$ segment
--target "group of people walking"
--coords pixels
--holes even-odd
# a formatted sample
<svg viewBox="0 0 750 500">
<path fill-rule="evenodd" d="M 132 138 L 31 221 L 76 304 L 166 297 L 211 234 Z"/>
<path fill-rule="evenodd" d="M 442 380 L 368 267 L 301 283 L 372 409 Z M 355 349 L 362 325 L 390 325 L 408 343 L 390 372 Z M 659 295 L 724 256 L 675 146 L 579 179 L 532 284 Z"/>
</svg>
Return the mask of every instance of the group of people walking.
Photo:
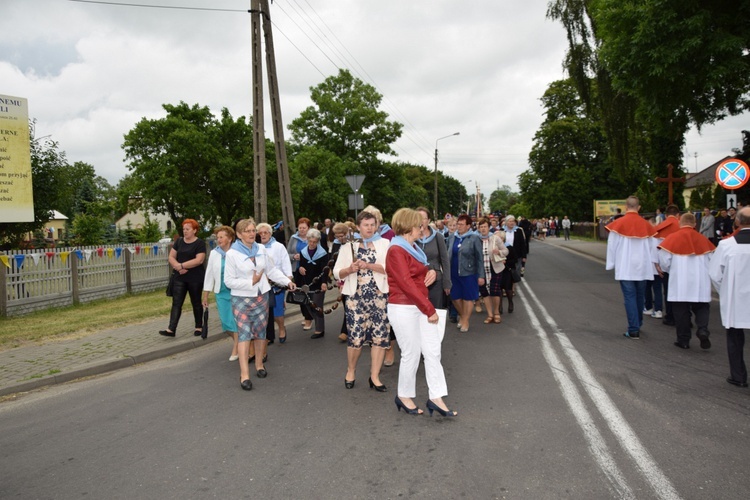
<svg viewBox="0 0 750 500">
<path fill-rule="evenodd" d="M 384 224 L 376 207 L 366 207 L 352 224 L 328 224 L 318 231 L 306 217 L 297 220 L 297 231 L 285 246 L 274 239 L 272 226 L 249 219 L 238 220 L 234 228 L 222 225 L 214 230 L 216 247 L 207 255 L 205 242 L 197 238 L 198 222 L 188 219 L 183 222 L 183 236 L 174 242 L 168 259 L 173 272 L 173 304 L 168 328 L 158 333 L 174 337 L 185 297 L 190 294 L 197 336 L 203 328 L 203 310 L 208 307 L 210 292 L 214 293 L 223 330 L 234 338 L 230 361 L 239 361 L 241 389 L 252 390 L 249 363 L 254 363 L 257 378 L 266 378 L 267 345 L 274 341 L 275 324 L 280 344 L 287 338 L 284 320 L 284 290 L 304 292 L 301 310 L 304 319 L 303 330 L 312 330 L 312 340 L 325 336 L 324 297 L 335 279 L 342 294 L 347 348 L 347 367 L 344 377 L 345 389 L 355 388 L 357 366 L 363 346 L 370 346 L 371 360 L 367 386 L 380 393 L 388 390 L 379 377 L 383 365 L 392 365 L 396 341 L 401 350 L 396 407 L 416 416 L 424 412 L 416 403 L 416 376 L 420 360 L 424 359 L 429 397 L 424 407 L 432 415 L 435 411 L 444 416 L 458 415 L 443 400 L 448 391 L 440 355 L 446 316 L 437 314 L 453 304 L 458 314 L 457 327 L 466 333 L 475 302 L 482 296 L 488 309 L 486 323 L 501 323 L 503 295 L 508 299 L 508 313 L 513 311 L 513 286 L 528 249 L 523 230 L 519 230 L 512 215 L 505 218 L 502 228 L 486 219 L 476 220 L 476 230 L 472 229 L 473 220 L 466 214 L 455 218 L 455 229 L 446 236 L 431 223 L 427 208 L 397 210 L 389 225 Z"/>
<path fill-rule="evenodd" d="M 619 281 L 623 295 L 628 326 L 624 337 L 635 340 L 641 337 L 644 312 L 651 312 L 654 318 L 663 318 L 664 323 L 676 328 L 675 346 L 681 349 L 690 349 L 693 319 L 701 349 L 711 349 L 710 334 L 708 329 L 712 284 L 719 295 L 722 324 L 726 328 L 730 375 L 726 382 L 741 387 L 747 387 L 747 372 L 743 358 L 744 328 L 750 327 L 750 313 L 745 305 L 750 303 L 750 217 L 750 207 L 741 208 L 736 214 L 731 232 L 724 227 L 719 234 L 714 228 L 713 223 L 705 225 L 709 235 L 715 236 L 714 242 L 703 231 L 699 231 L 695 215 L 689 212 L 681 215 L 677 205 L 667 206 L 663 220 L 650 223 L 639 215 L 640 205 L 637 196 L 627 198 L 625 214 L 607 225 L 608 235 L 606 269 L 615 269 L 615 279 Z M 661 295 L 652 301 L 654 312 L 647 309 L 651 304 L 645 304 L 647 290 L 652 289 L 655 296 L 663 290 L 665 302 L 663 315 L 661 309 Z"/>
</svg>

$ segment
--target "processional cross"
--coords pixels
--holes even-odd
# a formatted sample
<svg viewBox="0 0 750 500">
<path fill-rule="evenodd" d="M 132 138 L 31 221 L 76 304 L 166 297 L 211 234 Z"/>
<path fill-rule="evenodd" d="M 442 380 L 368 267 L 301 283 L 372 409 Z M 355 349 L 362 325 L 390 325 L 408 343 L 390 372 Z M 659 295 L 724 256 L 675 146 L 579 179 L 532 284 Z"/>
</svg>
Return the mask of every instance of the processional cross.
<svg viewBox="0 0 750 500">
<path fill-rule="evenodd" d="M 683 183 L 687 181 L 685 176 L 677 178 L 673 176 L 673 170 L 674 168 L 672 164 L 668 164 L 668 177 L 661 177 L 655 178 L 656 182 L 664 183 L 668 183 L 668 193 L 669 205 L 673 204 L 673 183 L 678 182 Z"/>
</svg>

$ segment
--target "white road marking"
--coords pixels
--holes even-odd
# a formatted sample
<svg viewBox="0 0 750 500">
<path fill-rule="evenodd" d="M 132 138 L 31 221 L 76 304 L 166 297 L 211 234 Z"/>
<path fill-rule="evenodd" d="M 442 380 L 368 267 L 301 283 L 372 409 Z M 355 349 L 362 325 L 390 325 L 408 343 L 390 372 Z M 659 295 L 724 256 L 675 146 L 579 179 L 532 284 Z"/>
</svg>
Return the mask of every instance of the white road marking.
<svg viewBox="0 0 750 500">
<path fill-rule="evenodd" d="M 537 332 L 542 344 L 542 351 L 546 361 L 550 367 L 554 377 L 560 387 L 563 396 L 578 424 L 582 430 L 590 451 L 593 457 L 613 488 L 615 493 L 619 498 L 628 499 L 636 498 L 623 476 L 612 455 L 604 439 L 593 420 L 566 368 L 560 360 L 551 344 L 548 336 L 536 316 L 529 314 L 532 326 Z M 530 306 L 523 293 L 519 292 L 518 294 L 527 310 L 531 311 Z"/>
<path fill-rule="evenodd" d="M 527 282 L 523 286 L 523 290 L 529 293 L 531 299 L 553 331 L 555 336 L 562 346 L 562 350 L 571 362 L 574 372 L 581 382 L 582 386 L 601 414 L 608 426 L 623 448 L 631 457 L 641 472 L 659 497 L 663 499 L 675 500 L 681 498 L 676 490 L 645 447 L 641 443 L 634 431 L 604 389 L 595 378 L 588 365 L 540 302 Z M 539 325 L 539 322 L 528 307 L 529 314 L 532 319 L 532 325 Z M 553 373 L 558 370 L 550 363 Z M 528 303 L 522 295 L 523 303 Z"/>
</svg>

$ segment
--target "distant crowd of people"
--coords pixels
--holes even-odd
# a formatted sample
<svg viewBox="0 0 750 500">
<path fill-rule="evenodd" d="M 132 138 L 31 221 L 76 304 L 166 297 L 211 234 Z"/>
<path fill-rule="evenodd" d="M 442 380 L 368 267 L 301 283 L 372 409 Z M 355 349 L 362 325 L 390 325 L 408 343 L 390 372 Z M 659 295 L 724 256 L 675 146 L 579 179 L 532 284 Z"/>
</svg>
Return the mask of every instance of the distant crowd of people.
<svg viewBox="0 0 750 500">
<path fill-rule="evenodd" d="M 681 214 L 677 205 L 669 205 L 663 214 L 659 211 L 649 221 L 640 216 L 640 205 L 637 196 L 627 198 L 625 214 L 606 225 L 608 236 L 606 269 L 613 270 L 623 293 L 627 322 L 626 338 L 636 340 L 641 338 L 644 314 L 662 320 L 664 324 L 676 327 L 675 347 L 689 349 L 694 326 L 701 349 L 711 349 L 710 334 L 708 328 L 712 285 L 719 295 L 722 325 L 726 328 L 729 371 L 728 384 L 747 388 L 747 372 L 744 360 L 744 328 L 750 327 L 750 259 L 750 207 L 720 211 L 715 217 L 708 208 L 704 209 L 699 225 L 696 216 L 689 212 Z"/>
<path fill-rule="evenodd" d="M 364 346 L 370 346 L 369 388 L 379 392 L 388 391 L 380 379 L 381 367 L 395 364 L 395 345 L 400 351 L 398 386 L 395 402 L 397 409 L 416 415 L 424 412 L 416 403 L 416 373 L 423 358 L 429 394 L 424 409 L 446 416 L 457 416 L 442 399 L 449 394 L 441 361 L 441 342 L 447 322 L 455 323 L 459 332 L 468 332 L 473 311 L 486 313 L 484 324 L 502 324 L 506 301 L 508 314 L 514 312 L 514 287 L 524 273 L 535 225 L 530 221 L 510 215 L 473 219 L 468 215 L 447 215 L 435 221 L 427 207 L 403 208 L 394 213 L 388 225 L 377 208 L 371 206 L 358 213 L 356 220 L 335 223 L 330 219 L 314 224 L 305 216 L 296 221 L 297 231 L 285 242 L 282 224 L 257 223 L 250 218 L 237 221 L 233 227 L 221 226 L 214 229 L 216 247 L 209 253 L 205 242 L 198 238 L 198 222 L 189 218 L 182 223 L 183 235 L 173 243 L 168 257 L 172 272 L 172 307 L 168 327 L 159 334 L 174 338 L 185 298 L 190 295 L 196 337 L 204 331 L 205 312 L 212 291 L 223 330 L 234 339 L 229 361 L 239 361 L 241 389 L 252 390 L 250 364 L 254 365 L 257 378 L 267 378 L 267 346 L 274 342 L 285 343 L 288 337 L 284 320 L 286 305 L 298 304 L 303 317 L 302 330 L 311 330 L 311 340 L 325 337 L 325 295 L 332 288 L 338 288 L 345 315 L 338 338 L 347 345 L 347 366 L 344 381 L 345 389 L 355 388 L 357 364 Z"/>
</svg>

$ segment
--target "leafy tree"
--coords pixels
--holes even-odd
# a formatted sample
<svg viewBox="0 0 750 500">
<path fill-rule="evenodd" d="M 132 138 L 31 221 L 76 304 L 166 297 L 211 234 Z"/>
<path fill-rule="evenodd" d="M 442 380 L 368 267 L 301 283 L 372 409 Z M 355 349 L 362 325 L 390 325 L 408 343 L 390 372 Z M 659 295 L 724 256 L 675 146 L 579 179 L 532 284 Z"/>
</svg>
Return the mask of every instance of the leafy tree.
<svg viewBox="0 0 750 500">
<path fill-rule="evenodd" d="M 163 237 L 161 230 L 160 230 L 158 221 L 152 219 L 146 214 L 144 218 L 144 223 L 138 232 L 137 230 L 137 241 L 142 243 L 156 242 Z"/>
<path fill-rule="evenodd" d="M 84 213 L 78 213 L 74 219 L 72 225 L 72 239 L 75 244 L 80 245 L 94 245 L 101 244 L 103 240 L 106 226 L 105 222 L 99 217 L 95 215 Z"/>
<path fill-rule="evenodd" d="M 59 150 L 59 144 L 51 139 L 39 140 L 35 139 L 35 121 L 31 120 L 30 125 L 30 146 L 32 185 L 34 204 L 34 221 L 25 223 L 0 223 L 0 244 L 6 248 L 17 248 L 26 234 L 42 228 L 49 220 L 58 203 L 58 194 L 55 188 L 62 172 L 69 166 L 64 152 Z"/>
<path fill-rule="evenodd" d="M 175 222 L 189 217 L 210 223 L 221 222 L 229 225 L 237 216 L 247 216 L 252 206 L 252 163 L 249 152 L 252 148 L 252 127 L 242 117 L 235 121 L 226 109 L 222 109 L 220 121 L 213 116 L 208 107 L 191 106 L 181 102 L 177 105 L 163 104 L 167 116 L 160 119 L 143 119 L 127 134 L 123 145 L 131 174 L 128 190 L 140 194 L 142 207 L 154 213 L 167 213 Z"/>
<path fill-rule="evenodd" d="M 348 195 L 351 190 L 345 179 L 346 164 L 341 158 L 326 149 L 311 146 L 303 148 L 294 158 L 290 165 L 290 175 L 292 187 L 292 195 L 295 206 L 295 214 L 319 221 L 326 218 L 343 219 L 347 213 L 348 201 Z"/>
<path fill-rule="evenodd" d="M 301 145 L 313 145 L 327 149 L 352 165 L 364 165 L 375 161 L 380 154 L 394 155 L 391 145 L 401 136 L 402 127 L 400 123 L 389 121 L 387 113 L 377 110 L 383 98 L 374 87 L 354 77 L 348 70 L 340 69 L 338 75 L 329 77 L 316 87 L 311 88 L 311 98 L 314 104 L 303 111 L 300 116 L 292 121 L 289 126 L 292 141 Z"/>
<path fill-rule="evenodd" d="M 491 193 L 489 201 L 489 209 L 491 212 L 500 211 L 507 214 L 508 209 L 519 201 L 519 197 L 518 193 L 513 192 L 510 186 L 504 185 Z"/>
<path fill-rule="evenodd" d="M 545 108 L 546 118 L 535 135 L 529 158 L 529 169 L 519 176 L 519 185 L 523 201 L 530 210 L 526 215 L 532 217 L 566 214 L 575 220 L 584 220 L 593 218 L 593 199 L 608 198 L 624 186 L 612 173 L 614 168 L 607 160 L 607 144 L 602 123 L 596 116 L 589 113 L 572 80 L 568 79 L 551 83 L 541 100 Z"/>
</svg>

